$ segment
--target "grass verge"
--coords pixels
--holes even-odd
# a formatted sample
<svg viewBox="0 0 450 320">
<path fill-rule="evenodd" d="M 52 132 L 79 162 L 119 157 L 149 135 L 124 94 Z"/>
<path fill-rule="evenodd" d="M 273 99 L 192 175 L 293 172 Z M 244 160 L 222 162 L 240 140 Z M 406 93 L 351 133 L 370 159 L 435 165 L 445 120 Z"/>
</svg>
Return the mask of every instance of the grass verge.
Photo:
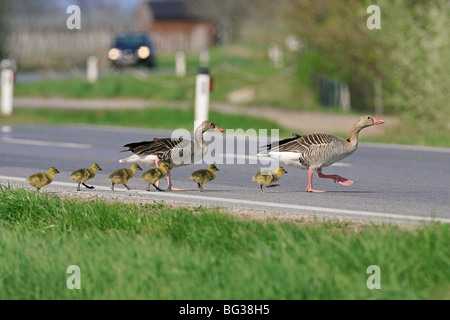
<svg viewBox="0 0 450 320">
<path fill-rule="evenodd" d="M 293 109 L 319 109 L 314 95 L 308 87 L 297 81 L 297 58 L 293 55 L 285 55 L 286 66 L 282 68 L 276 68 L 270 63 L 265 46 L 246 46 L 219 46 L 211 48 L 209 70 L 215 84 L 210 96 L 212 101 L 228 101 L 230 93 L 246 88 L 252 91 L 251 96 L 244 99 L 243 103 L 256 104 L 261 104 Z M 183 78 L 177 78 L 175 74 L 175 60 L 173 55 L 164 55 L 158 56 L 158 65 L 163 69 L 147 73 L 139 72 L 134 68 L 115 74 L 100 78 L 95 84 L 91 84 L 85 78 L 44 80 L 36 82 L 20 83 L 15 84 L 14 92 L 16 96 L 28 96 L 83 98 L 103 98 L 128 97 L 158 100 L 193 101 L 195 92 L 195 79 L 199 65 L 197 53 L 187 53 L 187 75 Z"/>
<path fill-rule="evenodd" d="M 119 126 L 149 128 L 170 130 L 180 128 L 192 130 L 192 119 L 194 119 L 194 109 L 171 109 L 162 107 L 137 110 L 100 110 L 96 111 L 88 110 L 68 110 L 46 109 L 16 109 L 11 117 L 0 117 L 1 123 L 14 124 L 34 124 L 38 125 L 55 124 L 59 125 L 76 124 L 101 125 Z M 228 114 L 210 110 L 209 114 L 210 120 L 214 122 L 219 126 L 223 128 L 240 128 L 244 130 L 251 129 L 268 129 L 269 134 L 271 129 L 279 129 L 282 136 L 289 136 L 291 132 L 284 129 L 274 122 L 267 120 L 244 115 Z M 176 113 L 176 117 L 172 116 Z"/>
<path fill-rule="evenodd" d="M 63 200 L 52 194 L 0 187 L 0 299 L 450 299 L 450 259 L 449 254 L 450 232 L 447 225 L 435 224 L 407 229 L 389 225 L 366 225 L 355 230 L 349 223 L 335 222 L 318 222 L 303 224 L 264 222 L 241 219 L 222 213 L 217 209 L 170 207 L 162 203 L 142 205 L 111 203 L 101 200 L 86 202 L 74 199 Z M 69 265 L 79 265 L 81 272 L 81 290 L 69 290 L 66 286 L 67 275 L 66 270 Z M 369 290 L 366 286 L 369 265 L 378 265 L 381 270 L 381 290 Z"/>
</svg>

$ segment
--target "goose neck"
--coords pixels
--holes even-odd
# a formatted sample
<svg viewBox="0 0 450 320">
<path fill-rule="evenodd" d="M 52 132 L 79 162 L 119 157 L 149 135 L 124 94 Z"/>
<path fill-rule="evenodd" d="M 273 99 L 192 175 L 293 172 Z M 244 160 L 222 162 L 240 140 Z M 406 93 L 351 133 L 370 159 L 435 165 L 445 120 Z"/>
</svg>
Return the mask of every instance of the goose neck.
<svg viewBox="0 0 450 320">
<path fill-rule="evenodd" d="M 349 139 L 347 140 L 352 146 L 356 146 L 358 142 L 358 138 L 359 134 L 362 129 L 363 128 L 357 125 L 354 125 L 350 131 L 349 135 Z"/>
<path fill-rule="evenodd" d="M 202 126 L 199 126 L 196 130 L 194 134 L 194 140 L 198 145 L 202 145 L 204 144 L 203 135 L 204 131 L 202 130 Z"/>
</svg>

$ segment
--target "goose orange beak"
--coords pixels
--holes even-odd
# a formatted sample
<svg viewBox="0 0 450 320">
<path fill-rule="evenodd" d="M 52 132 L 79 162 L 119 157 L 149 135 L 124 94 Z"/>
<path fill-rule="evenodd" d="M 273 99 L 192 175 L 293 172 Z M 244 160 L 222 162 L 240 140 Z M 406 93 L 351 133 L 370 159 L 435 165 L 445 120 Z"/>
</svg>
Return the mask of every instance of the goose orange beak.
<svg viewBox="0 0 450 320">
<path fill-rule="evenodd" d="M 374 122 L 374 125 L 377 125 L 385 123 L 385 122 L 386 121 L 382 120 L 372 117 Z"/>
<path fill-rule="evenodd" d="M 215 130 L 221 131 L 219 132 L 224 132 L 224 130 L 217 126 L 216 125 Z"/>
</svg>

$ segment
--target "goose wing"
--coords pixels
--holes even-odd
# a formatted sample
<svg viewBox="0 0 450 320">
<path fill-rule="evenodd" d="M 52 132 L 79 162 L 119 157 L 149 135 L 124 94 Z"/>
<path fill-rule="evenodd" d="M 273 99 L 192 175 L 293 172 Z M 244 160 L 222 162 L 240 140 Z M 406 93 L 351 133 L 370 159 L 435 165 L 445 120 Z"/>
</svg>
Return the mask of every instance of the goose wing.
<svg viewBox="0 0 450 320">
<path fill-rule="evenodd" d="M 43 173 L 37 173 L 28 177 L 27 181 L 30 183 L 36 183 L 41 182 L 46 183 L 48 181 L 48 177 Z"/>
<path fill-rule="evenodd" d="M 157 138 L 154 138 L 153 141 L 146 141 L 131 143 L 124 145 L 125 148 L 121 152 L 131 151 L 135 154 L 143 156 L 148 155 L 155 155 L 159 157 L 161 161 L 170 161 L 171 154 L 177 154 L 188 148 L 192 145 L 192 141 L 187 139 L 180 138 L 176 139 L 166 138 L 161 139 Z"/>
<path fill-rule="evenodd" d="M 281 140 L 277 142 L 264 146 L 267 151 L 282 152 L 290 152 L 303 153 L 308 152 L 312 148 L 316 148 L 320 146 L 324 146 L 330 144 L 331 142 L 330 136 L 327 134 L 318 133 L 320 134 L 311 134 L 300 136 L 296 134 L 293 134 L 293 137 Z"/>
<path fill-rule="evenodd" d="M 215 173 L 210 171 L 211 170 L 204 169 L 200 169 L 202 170 L 198 170 L 191 173 L 190 178 L 191 179 L 196 182 L 202 184 L 203 184 L 212 180 L 216 177 Z"/>
<path fill-rule="evenodd" d="M 27 182 L 31 185 L 37 187 L 41 187 L 46 185 L 52 182 L 53 180 L 49 175 L 43 172 L 39 172 L 39 173 L 34 174 L 27 178 Z"/>
<path fill-rule="evenodd" d="M 291 138 L 287 138 L 261 147 L 261 150 L 268 152 L 298 152 L 300 153 L 305 151 L 305 148 L 299 143 L 299 139 L 303 136 L 301 136 L 295 133 L 293 133 Z"/>
<path fill-rule="evenodd" d="M 85 181 L 91 178 L 91 174 L 88 168 L 82 168 L 74 171 L 72 173 L 70 177 L 70 179 L 74 180 L 78 182 L 78 180 L 80 181 L 84 180 Z"/>
</svg>

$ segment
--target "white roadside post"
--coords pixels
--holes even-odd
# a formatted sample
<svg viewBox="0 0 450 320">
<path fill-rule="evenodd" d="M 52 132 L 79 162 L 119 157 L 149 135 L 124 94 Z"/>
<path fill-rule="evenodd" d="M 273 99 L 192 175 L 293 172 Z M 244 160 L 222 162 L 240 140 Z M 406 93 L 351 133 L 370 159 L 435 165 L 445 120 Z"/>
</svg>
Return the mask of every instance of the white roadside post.
<svg viewBox="0 0 450 320">
<path fill-rule="evenodd" d="M 177 51 L 175 57 L 175 73 L 178 78 L 181 78 L 185 76 L 186 74 L 186 60 L 185 53 L 182 51 Z"/>
<path fill-rule="evenodd" d="M 97 57 L 93 56 L 89 56 L 87 60 L 87 79 L 90 83 L 94 83 L 97 81 L 98 77 L 98 64 L 99 62 Z"/>
<path fill-rule="evenodd" d="M 1 70 L 1 111 L 2 115 L 7 116 L 11 116 L 13 109 L 13 96 L 14 76 L 13 70 L 6 68 Z"/>
<path fill-rule="evenodd" d="M 209 50 L 207 49 L 202 49 L 199 54 L 199 58 L 200 66 L 206 68 L 209 66 L 210 59 Z"/>
<path fill-rule="evenodd" d="M 208 120 L 209 114 L 209 107 L 210 85 L 210 78 L 209 73 L 207 68 L 200 68 L 196 77 L 195 100 L 195 110 L 194 127 L 194 131 L 203 121 Z"/>
</svg>

